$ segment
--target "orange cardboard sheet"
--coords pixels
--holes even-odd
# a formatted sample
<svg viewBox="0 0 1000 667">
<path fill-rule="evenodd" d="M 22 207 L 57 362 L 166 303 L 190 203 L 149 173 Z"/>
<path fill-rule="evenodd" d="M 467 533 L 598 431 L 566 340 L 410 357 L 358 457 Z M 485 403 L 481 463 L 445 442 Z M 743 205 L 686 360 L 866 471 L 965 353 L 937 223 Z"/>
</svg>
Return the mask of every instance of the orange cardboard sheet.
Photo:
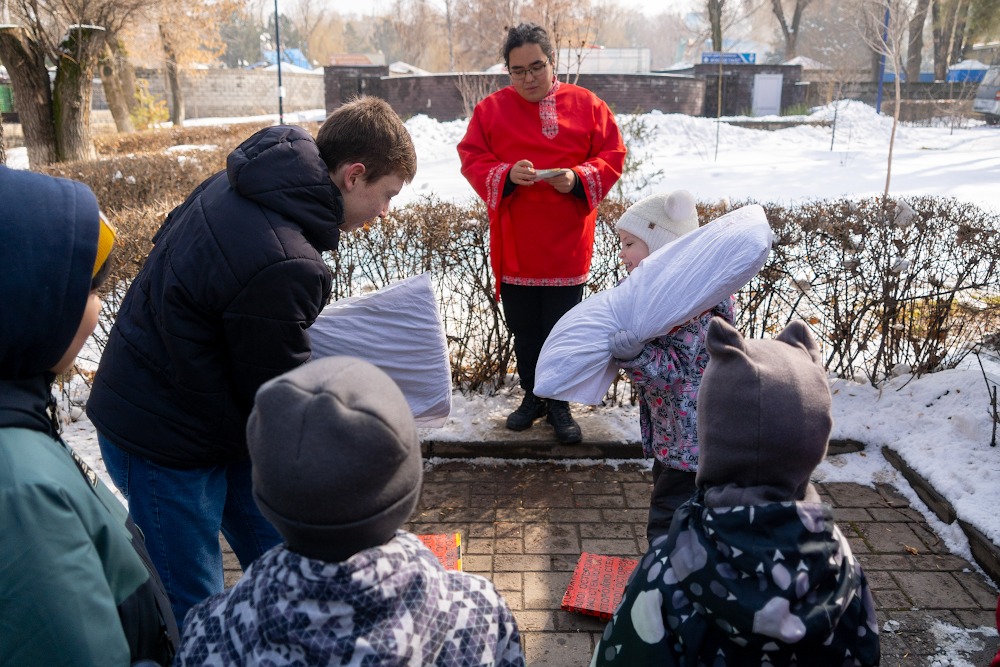
<svg viewBox="0 0 1000 667">
<path fill-rule="evenodd" d="M 619 557 L 607 556 L 583 552 L 580 557 L 561 603 L 561 609 L 598 617 L 604 620 L 610 619 L 621 598 L 631 574 L 638 564 L 637 560 Z"/>
<path fill-rule="evenodd" d="M 430 534 L 418 535 L 419 539 L 435 554 L 445 569 L 462 571 L 461 536 L 460 532 L 452 534 Z"/>
</svg>

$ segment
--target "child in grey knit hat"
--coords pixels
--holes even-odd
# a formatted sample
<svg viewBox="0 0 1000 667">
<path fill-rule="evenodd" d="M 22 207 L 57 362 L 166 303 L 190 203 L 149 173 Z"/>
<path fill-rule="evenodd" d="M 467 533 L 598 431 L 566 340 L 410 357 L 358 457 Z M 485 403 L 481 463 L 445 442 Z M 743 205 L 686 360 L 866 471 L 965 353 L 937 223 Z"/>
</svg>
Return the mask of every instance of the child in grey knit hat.
<svg viewBox="0 0 1000 667">
<path fill-rule="evenodd" d="M 744 340 L 737 330 L 718 317 L 709 326 L 706 342 L 710 357 L 698 401 L 702 456 L 697 478 L 698 494 L 677 511 L 669 534 L 654 541 L 633 576 L 595 651 L 593 666 L 762 665 L 868 666 L 880 664 L 880 646 L 874 601 L 863 570 L 833 519 L 832 509 L 821 501 L 809 479 L 825 455 L 832 426 L 830 391 L 815 341 L 803 321 L 794 321 L 773 340 Z"/>
<path fill-rule="evenodd" d="M 653 482 L 647 526 L 647 538 L 649 542 L 666 533 L 676 509 L 691 497 L 695 490 L 695 475 L 698 469 L 697 400 L 701 376 L 708 358 L 704 345 L 705 333 L 711 319 L 718 317 L 732 323 L 734 319 L 732 297 L 700 314 L 663 336 L 642 342 L 633 331 L 623 329 L 612 335 L 609 345 L 613 357 L 628 374 L 639 395 L 641 432 L 644 455 L 653 459 Z M 629 274 L 644 259 L 664 246 L 699 228 L 698 215 L 694 199 L 688 191 L 680 190 L 648 196 L 630 206 L 615 225 L 621 244 L 620 256 Z"/>
<path fill-rule="evenodd" d="M 189 612 L 176 665 L 337 664 L 410 664 L 462 667 L 466 665 L 524 666 L 517 624 L 504 600 L 489 580 L 473 574 L 445 570 L 436 557 L 416 536 L 401 529 L 420 499 L 423 465 L 416 427 L 407 401 L 390 377 L 370 363 L 353 357 L 327 357 L 307 363 L 266 383 L 259 389 L 247 427 L 255 502 L 285 540 L 255 561 L 233 589 L 205 600 Z"/>
</svg>

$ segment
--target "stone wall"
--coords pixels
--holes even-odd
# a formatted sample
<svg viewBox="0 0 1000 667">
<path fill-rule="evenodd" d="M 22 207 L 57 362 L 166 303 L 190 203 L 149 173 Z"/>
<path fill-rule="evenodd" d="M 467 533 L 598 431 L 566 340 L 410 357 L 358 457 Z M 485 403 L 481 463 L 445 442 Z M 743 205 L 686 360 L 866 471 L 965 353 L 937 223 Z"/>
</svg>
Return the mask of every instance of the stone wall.
<svg viewBox="0 0 1000 667">
<path fill-rule="evenodd" d="M 856 82 L 814 81 L 808 84 L 805 97 L 805 103 L 811 106 L 823 105 L 838 99 L 853 99 L 875 106 L 878 92 L 878 85 L 875 81 Z M 902 100 L 929 101 L 947 100 L 957 102 L 974 98 L 978 83 L 970 82 L 940 82 L 926 83 L 920 82 L 908 83 L 900 83 Z M 882 96 L 883 104 L 895 98 L 894 83 L 883 83 Z"/>
<path fill-rule="evenodd" d="M 327 113 L 359 94 L 375 95 L 383 98 L 404 118 L 422 113 L 441 122 L 467 117 L 478 100 L 508 84 L 510 79 L 506 74 L 464 73 L 437 74 L 428 76 L 388 76 L 386 67 L 330 67 L 324 69 Z M 704 101 L 704 81 L 691 76 L 653 73 L 649 74 L 581 74 L 575 83 L 591 90 L 606 102 L 616 113 L 645 113 L 656 110 L 666 113 L 701 115 Z"/>
<path fill-rule="evenodd" d="M 506 74 L 451 73 L 422 76 L 389 76 L 387 66 L 325 67 L 323 75 L 283 72 L 282 79 L 286 92 L 282 110 L 292 112 L 323 108 L 328 112 L 358 95 L 372 95 L 386 99 L 403 118 L 422 113 L 442 122 L 470 116 L 475 102 L 510 82 Z M 593 91 L 618 113 L 643 113 L 654 111 L 712 117 L 717 113 L 719 65 L 697 65 L 680 73 L 618 74 L 581 74 L 576 83 Z M 277 72 L 261 70 L 206 70 L 182 73 L 187 118 L 277 114 Z M 755 73 L 779 73 L 783 74 L 782 109 L 798 105 L 819 106 L 836 99 L 856 99 L 875 106 L 878 85 L 873 82 L 849 82 L 801 81 L 802 72 L 800 66 L 730 65 L 722 67 L 722 116 L 749 114 Z M 966 112 L 977 84 L 960 82 L 902 83 L 903 104 L 900 109 L 905 120 Z M 169 103 L 164 74 L 158 70 L 137 70 L 137 77 L 148 82 L 151 94 Z M 94 80 L 93 109 L 108 109 L 99 80 Z M 893 92 L 892 83 L 883 87 L 883 112 L 891 113 Z"/>
<path fill-rule="evenodd" d="M 182 71 L 181 84 L 185 100 L 185 114 L 187 118 L 243 116 L 271 114 L 278 114 L 278 88 L 276 71 L 229 69 Z M 282 106 L 284 113 L 324 108 L 324 77 L 320 75 L 282 71 L 282 79 L 285 95 Z M 136 70 L 136 77 L 147 82 L 150 91 L 156 98 L 170 102 L 165 76 L 161 70 Z M 108 109 L 99 80 L 94 81 L 93 109 Z"/>
</svg>

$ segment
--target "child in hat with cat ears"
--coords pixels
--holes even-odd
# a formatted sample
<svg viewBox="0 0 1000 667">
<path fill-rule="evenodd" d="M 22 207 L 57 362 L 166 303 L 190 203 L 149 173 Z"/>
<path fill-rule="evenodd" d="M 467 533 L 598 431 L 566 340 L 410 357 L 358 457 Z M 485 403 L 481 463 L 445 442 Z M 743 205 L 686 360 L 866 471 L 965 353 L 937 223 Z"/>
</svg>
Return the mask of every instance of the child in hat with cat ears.
<svg viewBox="0 0 1000 667">
<path fill-rule="evenodd" d="M 445 570 L 436 557 L 414 534 L 400 530 L 418 504 L 423 466 L 417 430 L 407 401 L 391 378 L 372 364 L 346 355 L 313 360 L 262 385 L 247 425 L 254 501 L 285 540 L 253 562 L 236 586 L 195 606 L 186 616 L 181 648 L 175 665 L 317 665 L 348 664 L 521 667 L 525 664 L 517 625 L 506 603 L 489 580 L 469 573 Z"/>
<path fill-rule="evenodd" d="M 641 342 L 634 332 L 622 329 L 613 334 L 609 343 L 612 355 L 628 374 L 639 395 L 641 432 L 644 455 L 653 459 L 653 484 L 647 528 L 647 538 L 649 542 L 668 531 L 675 510 L 693 495 L 698 462 L 697 410 L 696 405 L 701 377 L 708 359 L 704 343 L 706 331 L 712 319 L 719 317 L 730 323 L 734 321 L 732 297 L 658 338 Z M 695 202 L 690 192 L 679 190 L 645 197 L 628 208 L 616 225 L 621 244 L 620 256 L 629 274 L 644 259 L 664 246 L 699 227 Z"/>
<path fill-rule="evenodd" d="M 594 653 L 592 666 L 764 665 L 869 666 L 880 664 L 880 645 L 874 601 L 863 570 L 833 518 L 832 508 L 821 501 L 809 478 L 825 456 L 833 421 L 828 381 L 816 343 L 803 321 L 793 321 L 773 340 L 746 340 L 720 317 L 709 325 L 706 342 L 710 357 L 698 397 L 701 458 L 697 475 L 697 495 L 677 511 L 669 534 L 654 541 L 637 568 Z"/>
</svg>

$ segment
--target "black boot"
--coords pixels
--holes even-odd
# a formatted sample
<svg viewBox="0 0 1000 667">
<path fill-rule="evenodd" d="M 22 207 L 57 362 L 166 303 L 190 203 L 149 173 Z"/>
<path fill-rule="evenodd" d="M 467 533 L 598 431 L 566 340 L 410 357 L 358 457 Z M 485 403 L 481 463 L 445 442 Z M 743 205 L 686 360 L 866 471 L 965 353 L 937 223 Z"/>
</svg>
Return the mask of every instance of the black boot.
<svg viewBox="0 0 1000 667">
<path fill-rule="evenodd" d="M 573 444 L 581 442 L 582 438 L 581 429 L 572 417 L 567 401 L 562 401 L 550 400 L 548 403 L 548 412 L 547 421 L 554 427 L 556 437 L 559 443 L 566 444 Z"/>
<path fill-rule="evenodd" d="M 520 431 L 528 429 L 533 423 L 537 419 L 545 415 L 547 410 L 547 405 L 545 399 L 536 397 L 531 391 L 526 391 L 522 402 L 518 408 L 507 417 L 506 426 L 509 430 Z"/>
</svg>

